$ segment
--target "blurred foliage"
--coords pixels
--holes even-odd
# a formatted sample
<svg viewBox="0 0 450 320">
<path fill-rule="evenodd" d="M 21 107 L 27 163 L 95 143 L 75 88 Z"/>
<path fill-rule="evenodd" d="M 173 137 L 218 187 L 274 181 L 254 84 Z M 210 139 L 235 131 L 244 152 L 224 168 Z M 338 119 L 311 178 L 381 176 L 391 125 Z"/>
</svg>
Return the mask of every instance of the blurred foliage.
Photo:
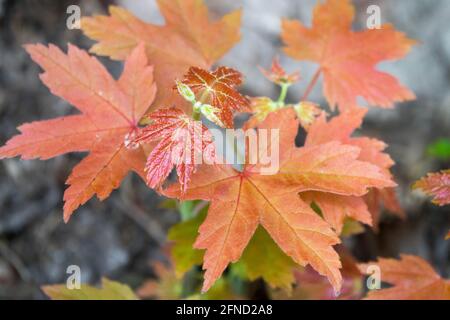
<svg viewBox="0 0 450 320">
<path fill-rule="evenodd" d="M 290 292 L 294 279 L 293 270 L 296 265 L 292 259 L 283 252 L 269 235 L 262 227 L 259 226 L 239 260 L 233 267 L 238 275 L 247 280 L 254 281 L 260 278 L 264 279 L 272 288 L 282 288 Z"/>
<path fill-rule="evenodd" d="M 182 210 L 186 211 L 183 216 L 192 217 L 192 218 L 174 225 L 169 231 L 168 236 L 168 240 L 172 242 L 173 244 L 171 251 L 172 258 L 176 267 L 175 268 L 177 276 L 181 277 L 195 265 L 201 265 L 203 258 L 203 250 L 198 250 L 193 248 L 199 227 L 204 220 L 206 216 L 209 206 L 203 207 L 194 217 L 194 213 L 187 210 L 193 211 L 194 207 L 194 201 L 186 201 L 184 206 L 180 206 L 180 214 L 183 215 Z M 187 205 L 187 203 L 191 203 L 193 205 Z"/>
<path fill-rule="evenodd" d="M 102 288 L 97 288 L 83 283 L 80 288 L 69 289 L 66 284 L 53 285 L 43 286 L 42 289 L 45 293 L 48 296 L 53 300 L 137 300 L 138 298 L 131 289 L 127 285 L 104 278 L 102 280 Z"/>
<path fill-rule="evenodd" d="M 428 146 L 427 150 L 427 154 L 432 157 L 436 158 L 443 161 L 447 161 L 450 160 L 450 139 L 444 138 L 442 138 L 437 140 Z"/>
</svg>

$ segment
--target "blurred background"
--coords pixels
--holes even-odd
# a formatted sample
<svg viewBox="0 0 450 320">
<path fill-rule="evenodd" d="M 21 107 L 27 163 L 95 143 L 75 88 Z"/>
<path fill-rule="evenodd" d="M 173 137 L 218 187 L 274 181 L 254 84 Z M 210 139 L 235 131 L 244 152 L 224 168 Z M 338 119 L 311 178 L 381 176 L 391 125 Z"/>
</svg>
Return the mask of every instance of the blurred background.
<svg viewBox="0 0 450 320">
<path fill-rule="evenodd" d="M 178 220 L 178 213 L 160 207 L 161 199 L 135 176 L 130 175 L 110 198 L 103 202 L 92 200 L 76 212 L 69 224 L 64 224 L 62 218 L 64 183 L 72 168 L 85 155 L 71 154 L 47 161 L 24 161 L 13 159 L 0 161 L 0 299 L 44 299 L 39 287 L 44 284 L 66 282 L 68 265 L 80 265 L 83 282 L 96 283 L 102 275 L 135 286 L 155 275 L 149 262 L 163 259 L 162 245 L 166 242 L 166 230 Z M 450 139 L 450 30 L 448 23 L 450 8 L 447 0 L 354 0 L 358 13 L 354 28 L 365 28 L 368 6 L 374 4 L 381 6 L 383 23 L 390 22 L 420 43 L 407 58 L 399 62 L 384 64 L 380 67 L 394 74 L 418 95 L 417 101 L 399 105 L 393 110 L 371 109 L 363 128 L 363 133 L 383 140 L 389 144 L 388 152 L 396 162 L 394 173 L 399 186 L 398 193 L 408 219 L 404 221 L 389 215 L 383 215 L 378 234 L 370 230 L 347 241 L 357 259 L 364 261 L 380 256 L 397 257 L 400 252 L 424 256 L 445 278 L 450 275 L 450 241 L 442 240 L 450 227 L 450 207 L 440 208 L 432 205 L 422 194 L 410 191 L 411 184 L 428 172 L 450 168 L 450 141 L 444 140 L 437 146 L 432 144 L 441 139 Z M 118 4 L 127 8 L 146 21 L 163 23 L 154 0 L 81 1 L 69 0 L 0 0 L 0 146 L 17 132 L 15 128 L 22 123 L 65 115 L 73 111 L 67 103 L 51 95 L 38 78 L 39 67 L 32 62 L 21 46 L 26 43 L 53 43 L 66 50 L 68 41 L 86 49 L 92 44 L 80 31 L 66 29 L 67 6 L 78 3 L 84 16 L 104 12 L 109 4 Z M 254 96 L 265 95 L 276 98 L 277 89 L 260 74 L 258 66 L 269 67 L 273 57 L 279 55 L 282 65 L 289 71 L 300 70 L 304 80 L 291 89 L 288 100 L 293 102 L 299 99 L 315 69 L 314 65 L 295 61 L 283 56 L 280 47 L 280 19 L 284 17 L 300 19 L 309 25 L 316 0 L 206 0 L 213 18 L 238 8 L 243 7 L 242 41 L 219 63 L 239 69 L 246 76 L 245 93 Z M 114 75 L 120 74 L 122 64 L 101 58 Z M 309 100 L 321 102 L 321 87 L 317 86 Z"/>
</svg>

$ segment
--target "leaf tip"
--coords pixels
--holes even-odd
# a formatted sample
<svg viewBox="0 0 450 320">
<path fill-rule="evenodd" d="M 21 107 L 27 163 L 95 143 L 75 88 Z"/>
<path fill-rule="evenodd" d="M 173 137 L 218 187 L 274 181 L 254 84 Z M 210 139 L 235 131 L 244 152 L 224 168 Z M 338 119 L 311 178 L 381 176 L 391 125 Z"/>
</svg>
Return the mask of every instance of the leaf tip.
<svg viewBox="0 0 450 320">
<path fill-rule="evenodd" d="M 63 220 L 65 224 L 69 224 L 68 223 L 73 213 L 73 210 L 71 209 L 67 209 L 65 206 L 63 216 Z"/>
</svg>

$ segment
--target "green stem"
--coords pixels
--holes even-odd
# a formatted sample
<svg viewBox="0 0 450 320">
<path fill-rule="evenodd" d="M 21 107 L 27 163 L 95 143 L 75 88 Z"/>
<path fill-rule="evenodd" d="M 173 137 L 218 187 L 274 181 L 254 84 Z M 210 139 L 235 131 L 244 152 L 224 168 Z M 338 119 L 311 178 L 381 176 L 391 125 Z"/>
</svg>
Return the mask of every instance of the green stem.
<svg viewBox="0 0 450 320">
<path fill-rule="evenodd" d="M 192 104 L 193 110 L 192 118 L 196 121 L 200 121 L 201 119 L 201 112 L 200 107 L 206 100 L 209 94 L 207 90 L 205 90 L 202 94 L 199 100 L 195 100 Z"/>
<path fill-rule="evenodd" d="M 201 119 L 201 112 L 199 108 L 195 108 L 194 106 L 193 111 L 192 117 L 194 121 L 200 121 Z"/>
<path fill-rule="evenodd" d="M 280 95 L 277 101 L 277 103 L 278 105 L 283 106 L 284 105 L 288 90 L 291 84 L 289 83 L 284 83 L 286 84 L 281 84 L 281 90 Z"/>
</svg>

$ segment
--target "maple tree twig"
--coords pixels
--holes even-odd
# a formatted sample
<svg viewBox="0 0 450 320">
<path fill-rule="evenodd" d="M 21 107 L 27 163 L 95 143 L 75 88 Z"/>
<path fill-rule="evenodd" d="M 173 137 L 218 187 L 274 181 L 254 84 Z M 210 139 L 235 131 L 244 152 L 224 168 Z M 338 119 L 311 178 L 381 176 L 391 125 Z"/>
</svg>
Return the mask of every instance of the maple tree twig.
<svg viewBox="0 0 450 320">
<path fill-rule="evenodd" d="M 315 73 L 306 90 L 302 98 L 301 97 L 301 101 L 305 101 L 309 96 L 316 84 L 321 74 L 321 68 L 319 68 Z"/>
</svg>

